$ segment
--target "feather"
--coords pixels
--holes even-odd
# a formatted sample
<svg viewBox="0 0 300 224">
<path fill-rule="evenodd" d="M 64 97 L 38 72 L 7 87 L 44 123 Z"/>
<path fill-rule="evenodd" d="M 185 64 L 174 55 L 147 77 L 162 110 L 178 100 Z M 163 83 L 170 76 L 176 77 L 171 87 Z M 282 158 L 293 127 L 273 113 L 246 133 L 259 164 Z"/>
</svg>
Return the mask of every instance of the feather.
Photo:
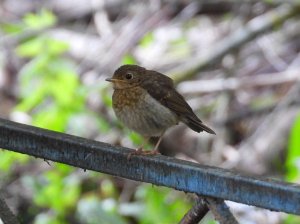
<svg viewBox="0 0 300 224">
<path fill-rule="evenodd" d="M 195 115 L 192 109 L 185 100 L 176 90 L 174 87 L 173 80 L 166 76 L 162 74 L 155 71 L 147 70 L 147 73 L 143 76 L 143 80 L 141 84 L 144 89 L 156 100 L 169 109 L 178 116 L 179 120 L 184 123 L 193 130 L 197 132 L 205 131 L 212 134 L 216 133 L 210 128 L 203 124 L 201 120 Z M 148 77 L 151 76 L 151 78 Z"/>
</svg>

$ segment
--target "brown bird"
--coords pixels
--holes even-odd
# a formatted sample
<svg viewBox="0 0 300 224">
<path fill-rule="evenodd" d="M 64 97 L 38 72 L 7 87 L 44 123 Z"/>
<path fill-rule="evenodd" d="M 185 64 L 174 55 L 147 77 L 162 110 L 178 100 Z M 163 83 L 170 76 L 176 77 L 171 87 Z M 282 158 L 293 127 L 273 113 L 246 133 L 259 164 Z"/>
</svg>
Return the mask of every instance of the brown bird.
<svg viewBox="0 0 300 224">
<path fill-rule="evenodd" d="M 152 70 L 148 70 L 142 67 L 135 65 L 123 65 L 115 71 L 113 77 L 105 80 L 113 83 L 114 92 L 112 98 L 113 108 L 116 115 L 127 127 L 140 134 L 148 138 L 155 136 L 159 136 L 160 137 L 153 151 L 143 151 L 142 147 L 138 148 L 137 151 L 131 154 L 156 154 L 158 153 L 157 149 L 164 133 L 168 128 L 176 124 L 180 121 L 184 123 L 193 130 L 197 132 L 205 131 L 211 134 L 216 134 L 213 130 L 202 123 L 202 122 L 194 113 L 192 109 L 181 95 L 176 90 L 172 79 L 158 72 Z"/>
</svg>

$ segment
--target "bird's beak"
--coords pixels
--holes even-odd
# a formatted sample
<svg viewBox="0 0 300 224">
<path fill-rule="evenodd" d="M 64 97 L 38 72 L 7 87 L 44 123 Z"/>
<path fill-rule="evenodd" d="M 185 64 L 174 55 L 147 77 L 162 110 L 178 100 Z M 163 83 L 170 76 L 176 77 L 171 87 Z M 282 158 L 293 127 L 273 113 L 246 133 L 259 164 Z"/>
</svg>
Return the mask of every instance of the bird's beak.
<svg viewBox="0 0 300 224">
<path fill-rule="evenodd" d="M 126 83 L 126 81 L 124 80 L 109 78 L 105 79 L 105 81 L 106 81 L 114 83 Z"/>
<path fill-rule="evenodd" d="M 111 78 L 107 78 L 106 80 L 105 78 L 105 81 L 112 82 L 116 81 L 115 80 Z"/>
<path fill-rule="evenodd" d="M 125 86 L 123 85 L 127 83 L 126 82 L 125 80 L 116 79 L 112 78 L 108 78 L 104 80 L 107 80 L 105 81 L 112 82 L 114 90 L 115 89 L 121 89 Z"/>
</svg>

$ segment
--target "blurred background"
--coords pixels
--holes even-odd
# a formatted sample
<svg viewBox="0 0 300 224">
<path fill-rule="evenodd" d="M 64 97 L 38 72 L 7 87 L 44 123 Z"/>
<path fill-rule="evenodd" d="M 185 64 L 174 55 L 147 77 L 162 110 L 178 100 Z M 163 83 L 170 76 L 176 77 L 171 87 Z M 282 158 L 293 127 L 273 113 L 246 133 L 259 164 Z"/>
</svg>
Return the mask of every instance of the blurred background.
<svg viewBox="0 0 300 224">
<path fill-rule="evenodd" d="M 205 133 L 198 134 L 182 125 L 172 128 L 165 134 L 160 150 L 162 154 L 200 163 L 235 170 L 248 174 L 295 182 L 300 179 L 300 133 L 299 95 L 300 61 L 300 7 L 298 1 L 262 0 L 241 1 L 237 0 L 151 0 L 145 1 L 131 0 L 42 0 L 1 0 L 0 8 L 0 117 L 15 121 L 127 147 L 137 148 L 143 139 L 123 126 L 116 118 L 111 107 L 112 86 L 104 81 L 122 64 L 138 64 L 147 68 L 156 70 L 173 78 L 178 89 L 202 120 L 216 131 L 216 137 Z M 149 224 L 153 223 L 170 224 L 177 223 L 194 203 L 193 196 L 167 188 L 140 183 L 81 169 L 1 150 L 0 155 L 0 186 L 7 203 L 22 223 L 47 224 L 69 223 L 80 224 Z M 242 224 L 282 224 L 300 223 L 299 217 L 229 202 L 232 211 Z M 201 223 L 216 223 L 210 214 Z"/>
</svg>

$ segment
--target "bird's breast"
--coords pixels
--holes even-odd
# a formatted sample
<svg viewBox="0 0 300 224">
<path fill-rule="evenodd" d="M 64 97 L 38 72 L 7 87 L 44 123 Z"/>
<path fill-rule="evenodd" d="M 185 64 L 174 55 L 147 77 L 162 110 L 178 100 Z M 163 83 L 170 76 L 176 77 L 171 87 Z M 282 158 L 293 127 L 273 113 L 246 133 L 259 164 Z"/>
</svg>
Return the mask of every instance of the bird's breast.
<svg viewBox="0 0 300 224">
<path fill-rule="evenodd" d="M 128 89 L 116 89 L 113 94 L 113 108 L 115 112 L 117 117 L 129 128 L 137 132 L 142 135 L 147 136 L 158 136 L 169 127 L 177 124 L 178 120 L 177 116 L 166 107 L 164 106 L 158 101 L 149 95 L 147 91 L 140 87 L 135 87 Z"/>
</svg>

